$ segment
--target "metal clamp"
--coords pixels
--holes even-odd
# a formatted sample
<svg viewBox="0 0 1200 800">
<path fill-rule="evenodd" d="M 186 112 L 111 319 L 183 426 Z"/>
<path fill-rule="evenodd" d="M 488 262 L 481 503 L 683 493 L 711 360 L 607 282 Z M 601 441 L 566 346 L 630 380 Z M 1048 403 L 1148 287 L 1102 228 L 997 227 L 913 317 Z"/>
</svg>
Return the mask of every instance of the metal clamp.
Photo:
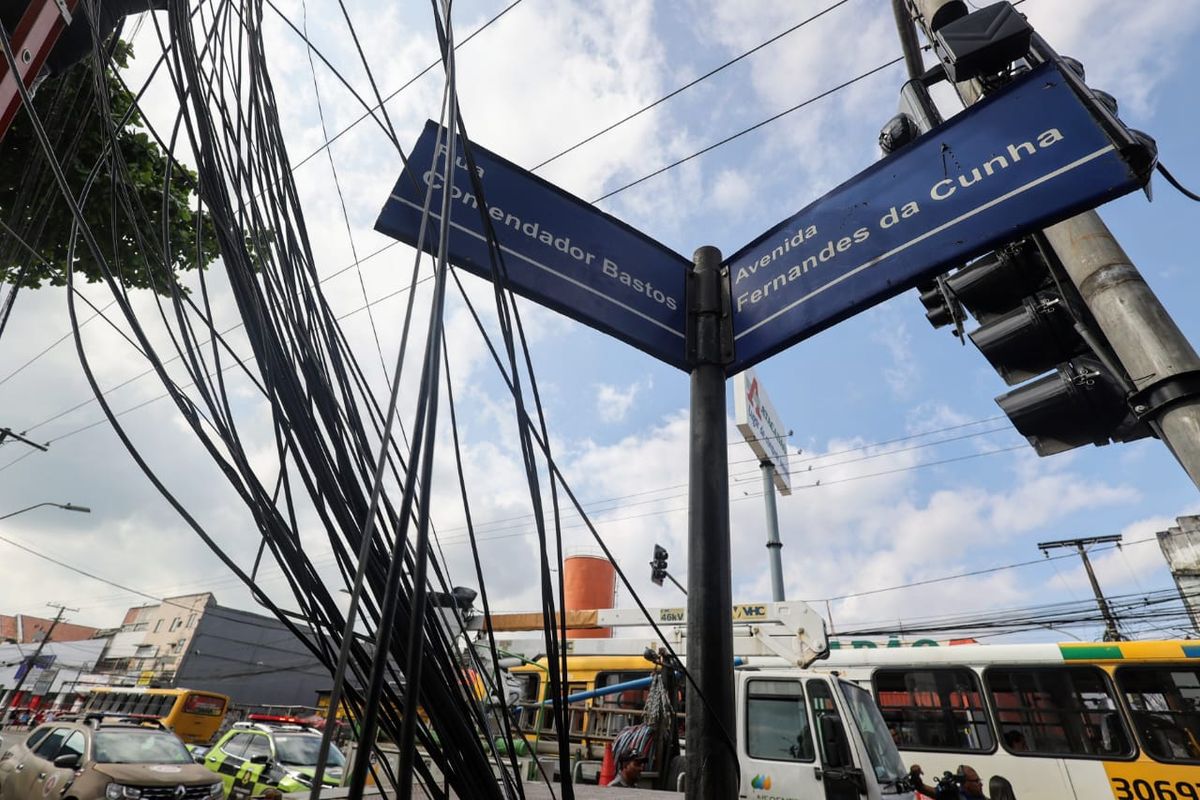
<svg viewBox="0 0 1200 800">
<path fill-rule="evenodd" d="M 1178 402 L 1200 396 L 1200 370 L 1191 370 L 1167 377 L 1131 395 L 1129 405 L 1134 414 L 1140 420 L 1157 418 L 1164 410 Z"/>
</svg>

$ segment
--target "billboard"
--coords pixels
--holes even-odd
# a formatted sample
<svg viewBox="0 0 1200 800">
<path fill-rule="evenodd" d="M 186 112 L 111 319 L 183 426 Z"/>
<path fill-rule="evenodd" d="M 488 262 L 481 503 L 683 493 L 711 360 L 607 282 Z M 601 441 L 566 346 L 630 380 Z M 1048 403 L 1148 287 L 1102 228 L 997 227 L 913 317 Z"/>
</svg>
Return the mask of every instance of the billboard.
<svg viewBox="0 0 1200 800">
<path fill-rule="evenodd" d="M 791 434 L 778 415 L 759 379 L 753 370 L 746 370 L 734 376 L 735 420 L 738 429 L 761 462 L 770 462 L 774 467 L 773 474 L 776 487 L 781 494 L 788 496 L 791 492 L 787 445 L 787 441 Z"/>
</svg>

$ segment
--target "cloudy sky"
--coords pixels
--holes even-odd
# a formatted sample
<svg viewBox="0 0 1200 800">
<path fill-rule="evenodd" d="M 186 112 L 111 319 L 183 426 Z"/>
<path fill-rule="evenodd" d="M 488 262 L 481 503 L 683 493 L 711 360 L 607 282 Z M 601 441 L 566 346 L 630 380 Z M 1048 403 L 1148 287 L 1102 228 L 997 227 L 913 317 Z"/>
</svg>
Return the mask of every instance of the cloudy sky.
<svg viewBox="0 0 1200 800">
<path fill-rule="evenodd" d="M 1036 541 L 1119 533 L 1130 545 L 1095 557 L 1100 582 L 1112 594 L 1152 591 L 1171 584 L 1152 534 L 1200 508 L 1194 487 L 1159 441 L 1086 449 L 1039 460 L 992 402 L 1006 387 L 976 351 L 926 323 L 915 293 L 907 293 L 775 356 L 757 369 L 792 436 L 793 494 L 778 502 L 787 597 L 818 600 L 1037 558 Z M 884 2 L 557 2 L 525 0 L 459 51 L 459 90 L 464 117 L 476 142 L 529 168 L 831 5 L 838 7 L 731 67 L 537 171 L 539 175 L 590 201 L 899 56 L 890 7 Z M 51 558 L 154 597 L 209 590 L 225 605 L 253 608 L 248 594 L 149 484 L 104 420 L 82 376 L 61 288 L 21 295 L 0 347 L 0 423 L 50 446 L 45 454 L 11 442 L 0 446 L 0 516 L 44 500 L 89 506 L 87 516 L 44 507 L 0 522 L 0 612 L 48 615 L 51 600 L 76 608 L 72 621 L 110 627 L 145 597 L 72 571 Z M 523 301 L 521 305 L 558 462 L 648 606 L 678 605 L 677 589 L 650 585 L 646 564 L 655 541 L 670 550 L 673 573 L 685 573 L 688 376 L 577 323 Z M 877 130 L 894 112 L 904 69 L 898 64 L 598 204 L 686 257 L 703 244 L 728 254 L 878 159 Z M 400 158 L 376 125 L 359 124 L 295 172 L 324 289 L 377 392 L 384 394 L 383 362 L 395 360 L 413 252 L 402 245 L 363 259 L 391 242 L 372 226 L 401 169 Z M 1200 6 L 1163 0 L 1116 4 L 1093 0 L 1027 0 L 1020 8 L 1054 47 L 1085 62 L 1089 83 L 1118 97 L 1123 120 L 1157 138 L 1162 160 L 1187 184 L 1200 187 L 1194 79 L 1200 69 Z M 469 486 L 493 603 L 514 610 L 537 608 L 535 545 L 513 416 L 481 336 L 456 295 L 447 307 L 451 363 Z M 87 321 L 82 336 L 89 360 L 140 451 L 222 547 L 248 568 L 259 541 L 252 521 L 181 420 L 111 318 Z M 963 611 L 1087 598 L 1087 581 L 1075 560 L 1058 560 L 925 587 L 837 599 L 830 606 L 838 628 L 902 621 Z M 1141 192 L 1111 203 L 1100 212 L 1189 338 L 1200 340 L 1192 250 L 1185 242 L 1200 208 L 1157 179 L 1152 204 Z M 270 10 L 266 44 L 292 164 L 362 115 L 359 104 Z M 346 5 L 382 93 L 389 94 L 438 57 L 428 5 L 348 1 Z M 730 440 L 734 596 L 742 602 L 770 598 L 761 486 L 757 463 L 732 426 Z M 299 28 L 306 14 L 313 42 L 364 96 L 370 88 L 336 2 L 278 3 Z M 455 582 L 474 586 L 451 450 L 443 446 L 436 468 L 433 518 Z M 436 69 L 387 103 L 402 144 L 410 148 L 428 117 L 437 117 L 443 82 Z M 247 386 L 233 382 L 241 429 L 270 482 L 275 470 L 268 410 Z M 167 131 L 179 108 L 169 85 L 157 79 L 146 96 L 150 120 Z M 500 11 L 504 4 L 480 0 L 456 6 L 455 25 L 460 39 Z M 141 25 L 130 80 L 143 79 L 159 45 L 151 24 Z M 595 552 L 595 543 L 573 515 L 565 523 L 570 552 Z M 221 328 L 238 321 L 215 266 L 213 284 Z M 286 586 L 268 565 L 260 585 L 286 605 Z M 487 307 L 488 286 L 464 274 L 467 291 Z M 328 568 L 328 548 L 310 534 L 312 559 Z M 82 291 L 101 308 L 111 299 L 100 286 Z M 134 299 L 148 320 L 157 314 L 151 297 Z"/>
</svg>

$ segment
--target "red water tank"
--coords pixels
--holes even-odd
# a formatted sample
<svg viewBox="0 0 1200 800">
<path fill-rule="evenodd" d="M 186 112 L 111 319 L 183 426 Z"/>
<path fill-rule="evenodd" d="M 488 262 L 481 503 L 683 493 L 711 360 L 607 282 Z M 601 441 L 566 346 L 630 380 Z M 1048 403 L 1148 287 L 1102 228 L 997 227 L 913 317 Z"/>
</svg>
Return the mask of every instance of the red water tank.
<svg viewBox="0 0 1200 800">
<path fill-rule="evenodd" d="M 564 573 L 565 607 L 567 611 L 601 609 L 612 609 L 615 597 L 616 578 L 614 566 L 605 557 L 592 555 L 579 554 L 566 556 L 563 565 Z M 568 630 L 567 638 L 609 638 L 613 634 L 610 628 Z"/>
</svg>

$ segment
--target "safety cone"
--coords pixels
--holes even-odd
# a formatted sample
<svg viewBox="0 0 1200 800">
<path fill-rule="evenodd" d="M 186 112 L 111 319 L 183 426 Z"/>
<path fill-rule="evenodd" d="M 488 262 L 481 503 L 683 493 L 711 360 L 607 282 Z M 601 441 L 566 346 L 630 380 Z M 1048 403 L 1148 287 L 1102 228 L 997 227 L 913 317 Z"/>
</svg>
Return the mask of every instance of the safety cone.
<svg viewBox="0 0 1200 800">
<path fill-rule="evenodd" d="M 614 762 L 611 743 L 606 743 L 600 770 L 599 775 L 598 782 L 600 786 L 607 786 L 614 778 L 616 774 L 615 762 Z"/>
</svg>

